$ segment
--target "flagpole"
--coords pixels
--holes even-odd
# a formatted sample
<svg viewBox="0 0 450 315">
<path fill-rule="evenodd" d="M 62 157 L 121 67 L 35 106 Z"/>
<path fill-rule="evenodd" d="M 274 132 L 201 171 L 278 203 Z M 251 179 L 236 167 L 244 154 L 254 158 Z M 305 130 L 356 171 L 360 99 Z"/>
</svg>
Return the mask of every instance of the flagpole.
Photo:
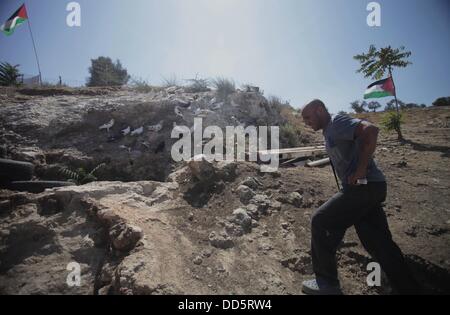
<svg viewBox="0 0 450 315">
<path fill-rule="evenodd" d="M 35 55 L 37 63 L 39 74 L 39 84 L 42 85 L 42 81 L 40 65 L 38 57 L 35 43 L 31 27 L 30 19 L 29 15 L 27 21 L 28 21 L 28 25 L 32 41 Z"/>
<path fill-rule="evenodd" d="M 391 78 L 393 84 L 394 90 L 394 96 L 396 104 L 396 109 L 398 116 L 399 114 L 399 110 L 397 97 L 396 95 L 397 93 L 394 80 L 393 79 L 391 68 L 389 66 L 389 74 Z"/>
<path fill-rule="evenodd" d="M 395 85 L 395 83 L 393 79 L 391 67 L 389 65 L 389 72 L 390 76 L 394 89 L 394 96 L 396 104 L 396 108 L 398 120 L 400 121 L 400 115 L 398 103 L 397 96 L 397 91 Z M 399 140 L 403 139 L 403 136 L 401 132 L 400 125 L 399 127 L 398 133 L 399 135 Z"/>
</svg>

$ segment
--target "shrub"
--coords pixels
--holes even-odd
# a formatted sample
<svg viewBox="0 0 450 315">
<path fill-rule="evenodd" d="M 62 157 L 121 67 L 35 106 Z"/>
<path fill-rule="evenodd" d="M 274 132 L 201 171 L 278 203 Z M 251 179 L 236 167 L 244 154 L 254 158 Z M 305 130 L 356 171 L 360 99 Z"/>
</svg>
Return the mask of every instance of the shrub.
<svg viewBox="0 0 450 315">
<path fill-rule="evenodd" d="M 213 86 L 216 88 L 217 98 L 222 101 L 226 101 L 228 99 L 229 95 L 233 94 L 236 90 L 234 81 L 221 77 L 219 77 L 214 80 L 213 81 Z"/>
<path fill-rule="evenodd" d="M 152 92 L 154 88 L 150 85 L 147 82 L 147 81 L 140 79 L 133 79 L 131 83 L 131 86 L 136 92 L 141 93 L 148 93 Z"/>
<path fill-rule="evenodd" d="M 104 163 L 100 163 L 102 164 L 97 165 L 92 171 L 88 173 L 85 169 L 81 168 L 75 171 L 73 171 L 67 168 L 65 168 L 61 170 L 61 174 L 62 174 L 68 178 L 70 179 L 68 180 L 78 185 L 82 185 L 95 181 L 97 181 L 97 177 L 94 174 L 101 168 L 105 167 L 107 165 Z"/>
<path fill-rule="evenodd" d="M 173 74 L 168 78 L 163 77 L 163 79 L 162 86 L 166 88 L 171 87 L 179 86 L 179 84 L 176 75 Z"/>
<path fill-rule="evenodd" d="M 91 87 L 102 86 L 120 86 L 125 85 L 129 81 L 130 77 L 127 72 L 127 70 L 123 68 L 119 60 L 117 60 L 114 64 L 109 57 L 105 57 L 101 56 L 100 58 L 90 60 L 92 64 L 89 70 L 90 74 L 90 78 L 88 80 L 87 86 Z"/>
<path fill-rule="evenodd" d="M 187 89 L 186 89 L 188 93 L 193 93 L 206 92 L 211 90 L 209 88 L 210 82 L 208 79 L 204 79 L 196 77 L 195 79 L 191 79 L 187 80 L 189 83 Z"/>
<path fill-rule="evenodd" d="M 399 140 L 403 139 L 401 132 L 401 126 L 403 122 L 403 119 L 402 114 L 390 111 L 383 115 L 382 121 L 381 124 L 385 130 L 389 132 L 392 131 L 396 131 L 398 135 Z"/>
<path fill-rule="evenodd" d="M 14 66 L 6 62 L 0 64 L 0 85 L 3 86 L 17 86 L 21 83 L 17 80 L 20 78 L 21 74 L 19 72 L 19 68 L 18 70 L 19 65 L 14 65 Z"/>
<path fill-rule="evenodd" d="M 439 98 L 433 102 L 433 106 L 450 106 L 450 97 L 443 97 Z"/>
</svg>

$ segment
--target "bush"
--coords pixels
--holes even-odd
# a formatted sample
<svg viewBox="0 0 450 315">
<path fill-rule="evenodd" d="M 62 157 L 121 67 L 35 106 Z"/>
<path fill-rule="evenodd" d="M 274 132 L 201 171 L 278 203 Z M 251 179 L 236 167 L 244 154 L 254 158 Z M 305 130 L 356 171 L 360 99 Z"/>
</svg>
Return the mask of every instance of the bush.
<svg viewBox="0 0 450 315">
<path fill-rule="evenodd" d="M 8 63 L 5 62 L 0 64 L 0 86 L 17 86 L 21 83 L 17 80 L 20 78 L 21 74 L 19 72 L 19 68 L 18 70 L 19 65 L 14 65 L 14 66 Z"/>
<path fill-rule="evenodd" d="M 433 106 L 450 106 L 450 97 L 443 97 L 439 98 L 433 102 Z"/>
<path fill-rule="evenodd" d="M 92 64 L 89 70 L 91 76 L 88 80 L 87 86 L 91 87 L 102 86 L 120 86 L 125 85 L 129 81 L 130 77 L 127 72 L 127 70 L 123 68 L 119 60 L 114 64 L 110 58 L 101 56 L 100 58 L 90 60 Z"/>
<path fill-rule="evenodd" d="M 213 86 L 216 88 L 217 98 L 222 101 L 226 101 L 228 99 L 229 95 L 233 94 L 236 90 L 235 84 L 232 80 L 221 77 L 219 77 L 214 80 L 213 81 Z"/>
<path fill-rule="evenodd" d="M 294 125 L 290 123 L 286 123 L 282 125 L 281 125 L 279 130 L 280 134 L 279 136 L 280 142 L 280 148 L 289 148 L 300 147 L 305 144 L 306 140 L 305 135 L 304 137 L 303 132 L 299 126 L 300 125 Z"/>
<path fill-rule="evenodd" d="M 171 87 L 179 86 L 179 84 L 176 75 L 172 74 L 169 78 L 164 78 L 163 76 L 163 81 L 162 86 L 166 88 Z"/>
<path fill-rule="evenodd" d="M 146 82 L 145 80 L 139 79 L 133 79 L 131 83 L 131 87 L 137 92 L 140 93 L 149 93 L 153 91 L 154 89 L 154 87 L 153 87 Z"/>
<path fill-rule="evenodd" d="M 188 93 L 194 93 L 205 92 L 210 91 L 209 87 L 210 81 L 207 79 L 196 78 L 194 79 L 190 79 L 186 81 L 190 82 L 186 90 L 187 90 Z"/>
<path fill-rule="evenodd" d="M 82 168 L 78 168 L 75 172 L 67 168 L 63 168 L 60 172 L 69 179 L 69 180 L 77 185 L 82 185 L 95 181 L 97 181 L 97 177 L 95 175 L 96 172 L 102 168 L 106 166 L 105 162 L 98 165 L 89 173 L 84 169 Z"/>
<path fill-rule="evenodd" d="M 389 132 L 392 131 L 396 131 L 400 140 L 402 139 L 401 128 L 402 122 L 403 124 L 403 119 L 402 114 L 390 111 L 391 112 L 388 112 L 383 116 L 381 124 L 385 130 Z"/>
</svg>

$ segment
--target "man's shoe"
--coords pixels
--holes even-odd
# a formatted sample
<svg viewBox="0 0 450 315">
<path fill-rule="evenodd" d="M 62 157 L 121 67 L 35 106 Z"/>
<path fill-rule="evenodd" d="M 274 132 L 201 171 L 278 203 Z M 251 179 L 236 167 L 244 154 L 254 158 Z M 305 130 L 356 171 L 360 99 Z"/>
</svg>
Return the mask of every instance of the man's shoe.
<svg viewBox="0 0 450 315">
<path fill-rule="evenodd" d="M 343 294 L 339 286 L 340 285 L 331 285 L 322 281 L 318 281 L 315 279 L 311 279 L 313 280 L 308 280 L 303 282 L 302 287 L 302 292 L 308 295 L 341 295 Z"/>
</svg>

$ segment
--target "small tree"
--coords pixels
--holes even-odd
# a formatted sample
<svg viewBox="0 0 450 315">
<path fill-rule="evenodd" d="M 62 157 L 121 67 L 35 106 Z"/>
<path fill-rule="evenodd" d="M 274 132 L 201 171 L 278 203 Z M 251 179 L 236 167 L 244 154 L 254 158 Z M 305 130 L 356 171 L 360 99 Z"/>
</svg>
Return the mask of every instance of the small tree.
<svg viewBox="0 0 450 315">
<path fill-rule="evenodd" d="M 389 101 L 385 107 L 385 111 L 395 110 L 396 108 L 396 100 L 394 99 L 393 99 Z M 397 103 L 400 108 L 400 109 L 404 109 L 406 106 L 404 102 L 400 100 L 398 100 L 397 99 Z"/>
<path fill-rule="evenodd" d="M 87 85 L 91 87 L 98 86 L 120 86 L 125 85 L 129 81 L 130 77 L 127 72 L 127 70 L 123 68 L 119 60 L 117 60 L 114 64 L 111 59 L 112 58 L 100 56 L 99 58 L 90 60 L 92 64 L 89 69 L 90 75 Z"/>
<path fill-rule="evenodd" d="M 450 106 L 450 97 L 443 97 L 439 98 L 432 103 L 433 106 Z"/>
<path fill-rule="evenodd" d="M 364 108 L 368 105 L 367 104 L 365 101 L 359 102 L 361 101 L 355 101 L 349 104 L 351 104 L 351 109 L 356 113 L 363 113 L 368 111 Z"/>
<path fill-rule="evenodd" d="M 381 124 L 386 131 L 396 131 L 398 135 L 400 131 L 401 124 L 403 123 L 403 119 L 401 114 L 397 114 L 396 112 L 391 111 L 386 113 L 385 113 L 382 119 L 382 123 Z"/>
<path fill-rule="evenodd" d="M 14 65 L 14 66 L 6 62 L 0 64 L 0 85 L 3 86 L 16 86 L 20 84 L 18 80 L 21 76 L 18 69 L 19 65 Z"/>
<path fill-rule="evenodd" d="M 379 102 L 373 101 L 368 103 L 367 107 L 374 112 L 376 112 L 377 109 L 381 107 L 381 104 Z"/>
<path fill-rule="evenodd" d="M 394 49 L 390 46 L 378 49 L 372 44 L 366 54 L 360 54 L 352 57 L 360 63 L 360 68 L 356 71 L 359 73 L 363 73 L 366 78 L 370 77 L 376 80 L 381 79 L 387 71 L 391 78 L 392 76 L 392 70 L 394 67 L 401 68 L 405 68 L 412 63 L 406 60 L 411 56 L 411 52 L 405 50 L 403 46 L 397 49 Z M 403 138 L 400 125 L 397 131 L 399 140 L 403 140 Z M 395 95 L 397 115 L 400 116 L 396 95 Z M 398 122 L 402 122 L 399 118 Z"/>
<path fill-rule="evenodd" d="M 221 101 L 227 101 L 229 96 L 229 95 L 234 94 L 236 90 L 234 81 L 233 80 L 221 77 L 219 77 L 215 79 L 211 82 L 216 89 L 217 98 Z"/>
</svg>

